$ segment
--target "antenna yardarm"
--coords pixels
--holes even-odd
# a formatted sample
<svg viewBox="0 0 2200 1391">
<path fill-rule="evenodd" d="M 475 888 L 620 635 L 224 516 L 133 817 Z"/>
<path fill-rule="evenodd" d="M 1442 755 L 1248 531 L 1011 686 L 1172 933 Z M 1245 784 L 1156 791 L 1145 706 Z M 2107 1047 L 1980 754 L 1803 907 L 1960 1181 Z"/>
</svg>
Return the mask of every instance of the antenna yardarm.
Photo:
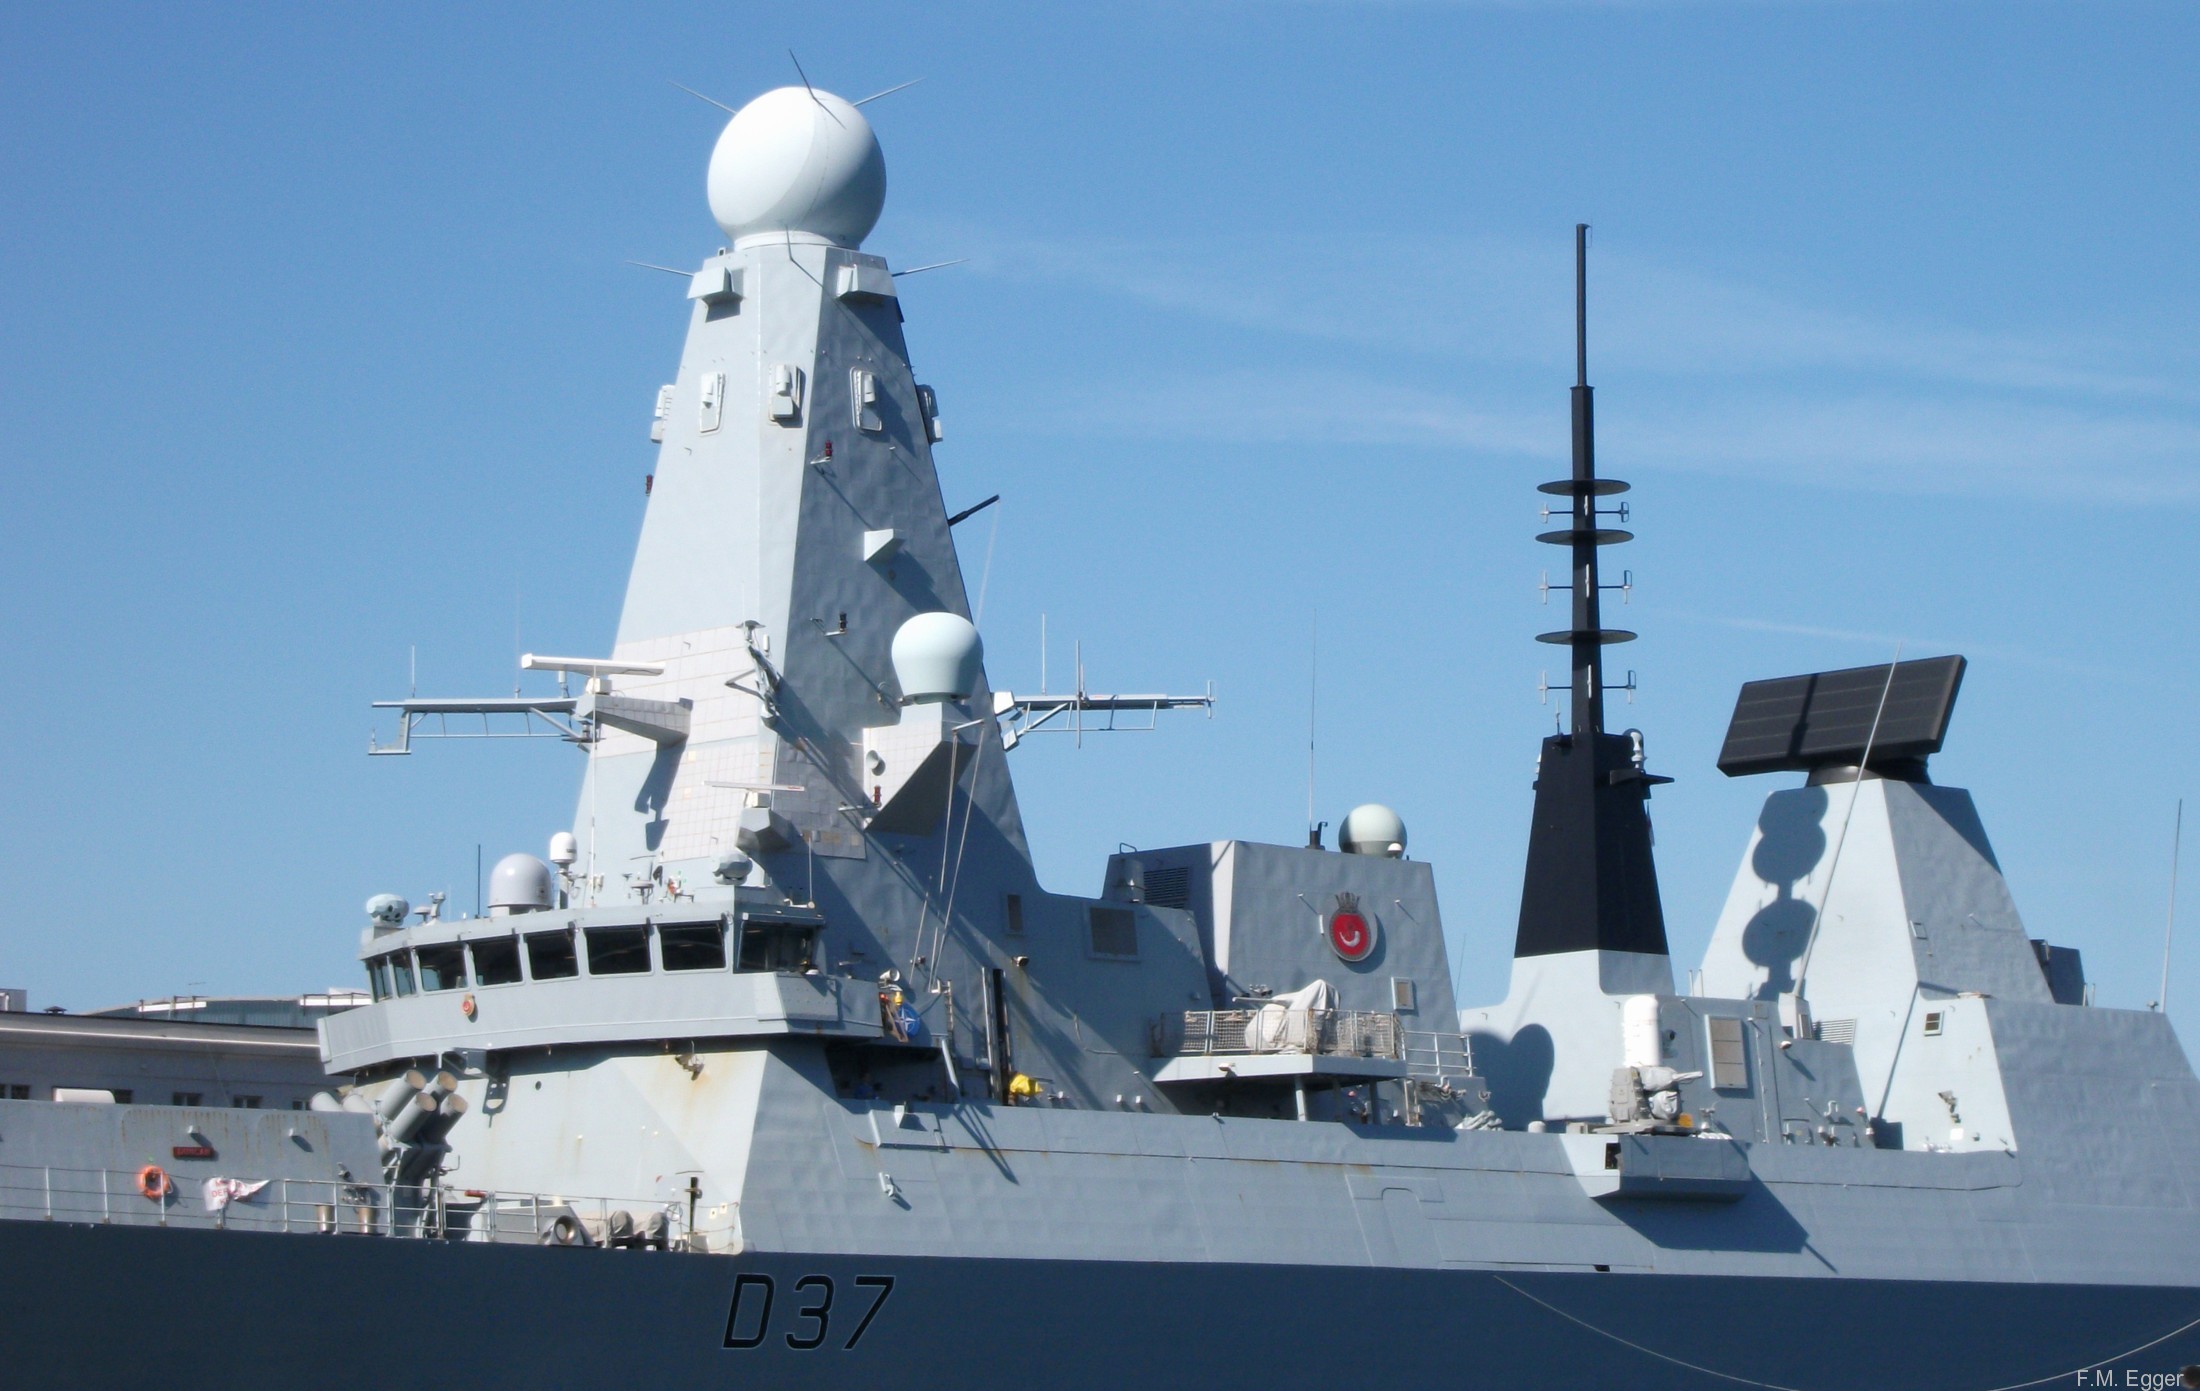
<svg viewBox="0 0 2200 1391">
<path fill-rule="evenodd" d="M 1539 485 L 1540 492 L 1569 498 L 1570 526 L 1538 535 L 1543 543 L 1568 547 L 1571 553 L 1571 584 L 1547 587 L 1572 591 L 1572 624 L 1567 629 L 1539 634 L 1537 640 L 1571 649 L 1572 731 L 1580 737 L 1604 732 L 1602 647 L 1635 640 L 1635 632 L 1602 626 L 1599 548 L 1633 540 L 1633 533 L 1601 524 L 1610 515 L 1626 521 L 1627 509 L 1599 507 L 1598 500 L 1628 491 L 1629 483 L 1595 476 L 1593 389 L 1587 382 L 1586 256 L 1588 224 L 1576 224 L 1576 334 L 1577 380 L 1572 389 L 1572 475 Z M 1622 689 L 1633 690 L 1632 677 Z"/>
</svg>

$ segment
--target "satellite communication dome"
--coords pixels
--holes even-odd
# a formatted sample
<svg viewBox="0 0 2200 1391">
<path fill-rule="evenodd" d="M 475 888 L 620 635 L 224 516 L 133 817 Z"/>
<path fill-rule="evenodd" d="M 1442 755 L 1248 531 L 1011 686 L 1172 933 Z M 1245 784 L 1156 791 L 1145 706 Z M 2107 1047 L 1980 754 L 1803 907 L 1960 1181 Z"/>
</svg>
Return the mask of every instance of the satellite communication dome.
<svg viewBox="0 0 2200 1391">
<path fill-rule="evenodd" d="M 1401 816 L 1388 806 L 1371 803 L 1354 807 L 1339 826 L 1339 846 L 1348 853 L 1392 857 L 1401 857 L 1406 841 L 1406 831 Z"/>
<path fill-rule="evenodd" d="M 735 239 L 757 233 L 808 232 L 840 245 L 856 247 L 874 226 L 883 207 L 887 179 L 882 153 L 869 123 L 854 105 L 837 96 L 798 86 L 769 91 L 746 104 L 727 124 L 714 149 L 706 181 L 713 216 L 727 235 Z"/>
<path fill-rule="evenodd" d="M 979 682 L 982 660 L 982 642 L 972 622 L 958 615 L 944 611 L 917 614 L 900 626 L 891 643 L 891 660 L 904 696 L 911 704 L 968 698 Z"/>
<path fill-rule="evenodd" d="M 508 855 L 499 860 L 492 870 L 489 879 L 487 905 L 492 917 L 543 910 L 555 905 L 554 879 L 550 867 L 535 856 L 522 852 Z"/>
</svg>

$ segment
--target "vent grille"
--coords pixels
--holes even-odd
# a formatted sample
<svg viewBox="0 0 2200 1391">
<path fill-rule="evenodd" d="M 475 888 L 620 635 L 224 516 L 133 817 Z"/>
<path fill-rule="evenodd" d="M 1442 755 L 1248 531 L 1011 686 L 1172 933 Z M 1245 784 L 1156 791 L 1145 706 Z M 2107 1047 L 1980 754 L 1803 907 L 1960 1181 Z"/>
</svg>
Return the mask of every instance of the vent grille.
<svg viewBox="0 0 2200 1391">
<path fill-rule="evenodd" d="M 1150 904 L 1179 909 L 1190 909 L 1190 866 L 1180 866 L 1146 870 L 1145 877 L 1145 900 Z"/>
<path fill-rule="evenodd" d="M 1851 1046 L 1855 1043 L 1857 1021 L 1853 1019 L 1822 1020 L 1817 1027 L 1817 1036 L 1820 1041 Z"/>
<path fill-rule="evenodd" d="M 1095 906 L 1088 911 L 1090 951 L 1097 958 L 1132 959 L 1138 956 L 1135 915 L 1130 909 Z"/>
</svg>

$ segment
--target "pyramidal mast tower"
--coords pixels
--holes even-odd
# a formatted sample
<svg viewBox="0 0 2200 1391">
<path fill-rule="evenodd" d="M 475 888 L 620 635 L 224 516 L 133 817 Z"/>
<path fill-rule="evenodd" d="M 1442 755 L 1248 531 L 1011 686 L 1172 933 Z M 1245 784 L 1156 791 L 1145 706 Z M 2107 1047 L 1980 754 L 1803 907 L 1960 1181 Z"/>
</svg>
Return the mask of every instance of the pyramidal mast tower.
<svg viewBox="0 0 2200 1391">
<path fill-rule="evenodd" d="M 883 259 L 859 250 L 883 208 L 887 176 L 878 141 L 856 104 L 799 85 L 767 93 L 745 106 L 723 130 L 708 171 L 709 205 L 730 242 L 691 278 L 691 320 L 676 378 L 660 391 L 652 435 L 662 446 L 610 663 L 571 663 L 591 678 L 583 711 L 600 727 L 574 821 L 582 877 L 593 899 L 619 899 L 647 879 L 663 894 L 741 878 L 762 862 L 800 897 L 867 856 L 865 830 L 929 837 L 941 827 L 958 783 L 980 802 L 980 816 L 1028 860 L 1004 763 L 974 768 L 990 698 L 930 450 L 942 433 L 932 392 L 912 379 L 894 278 Z"/>
<path fill-rule="evenodd" d="M 1603 1115 L 1613 1060 L 1619 1056 L 1619 1000 L 1630 995 L 1671 993 L 1672 978 L 1646 804 L 1651 787 L 1671 780 L 1647 772 L 1642 734 L 1607 730 L 1603 648 L 1634 640 L 1635 633 L 1603 626 L 1602 592 L 1601 549 L 1632 540 L 1632 533 L 1604 523 L 1626 509 L 1605 507 L 1603 500 L 1628 491 L 1628 483 L 1596 475 L 1593 392 L 1587 377 L 1587 225 L 1575 228 L 1577 381 L 1571 389 L 1572 469 L 1569 477 L 1541 484 L 1539 491 L 1567 499 L 1568 524 L 1536 538 L 1569 551 L 1569 582 L 1548 587 L 1570 592 L 1571 624 L 1537 638 L 1569 652 L 1571 727 L 1542 741 L 1509 998 L 1496 1009 L 1467 1011 L 1465 1027 L 1496 1034 L 1507 1046 L 1485 1051 L 1506 1061 L 1493 1067 L 1492 1085 L 1509 1121 Z"/>
<path fill-rule="evenodd" d="M 917 1060 L 858 1060 L 854 1069 L 938 1071 L 919 1087 L 1007 1099 L 1015 1077 L 1068 1103 L 1153 1095 L 1140 1067 L 1161 1009 L 1183 1010 L 1206 980 L 1190 915 L 1145 905 L 1130 871 L 1111 871 L 1109 901 L 1046 892 L 1037 882 L 1006 759 L 1012 742 L 1039 727 L 1080 730 L 1082 717 L 1207 707 L 1208 696 L 1059 694 L 1023 698 L 990 690 L 931 450 L 943 435 L 934 393 L 911 374 L 894 272 L 860 247 L 884 208 L 886 165 L 861 105 L 803 85 L 764 93 L 732 115 L 711 156 L 707 196 L 727 240 L 688 280 L 689 323 L 676 377 L 659 390 L 651 433 L 659 451 L 615 639 L 605 655 L 522 657 L 523 668 L 560 673 L 557 696 L 382 702 L 400 713 L 399 754 L 416 728 L 435 738 L 447 716 L 526 721 L 582 746 L 588 759 L 572 822 L 550 836 L 548 861 L 508 854 L 489 876 L 488 913 L 559 911 L 592 936 L 589 978 L 704 969 L 643 948 L 615 956 L 638 920 L 710 938 L 723 927 L 743 989 L 773 972 L 801 981 L 795 1002 L 677 1004 L 686 1028 L 727 1027 L 711 1010 L 760 1010 L 873 1037 L 890 1025 Z M 630 1032 L 660 1007 L 625 1002 L 599 1028 Z M 544 980 L 578 979 L 569 963 L 546 963 Z M 822 1067 L 821 1056 L 796 1050 L 788 1067 Z M 759 1052 L 742 1064 L 752 1081 L 766 1070 Z M 422 930 L 443 931 L 432 900 Z M 1034 948 L 1083 941 L 1090 951 Z"/>
</svg>

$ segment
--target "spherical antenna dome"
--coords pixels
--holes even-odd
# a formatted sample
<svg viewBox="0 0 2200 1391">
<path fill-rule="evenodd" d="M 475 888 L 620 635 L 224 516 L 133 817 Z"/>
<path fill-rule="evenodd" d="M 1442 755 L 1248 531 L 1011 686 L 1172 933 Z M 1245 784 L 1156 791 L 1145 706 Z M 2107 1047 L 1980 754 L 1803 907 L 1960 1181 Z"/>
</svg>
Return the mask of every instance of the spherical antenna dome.
<svg viewBox="0 0 2200 1391">
<path fill-rule="evenodd" d="M 972 622 L 951 612 L 930 612 L 915 615 L 898 628 L 891 645 L 891 660 L 904 696 L 911 704 L 964 699 L 976 689 L 981 674 L 982 642 Z"/>
<path fill-rule="evenodd" d="M 1370 803 L 1357 806 L 1347 813 L 1339 828 L 1339 845 L 1347 853 L 1393 857 L 1402 856 L 1406 840 L 1406 831 L 1401 816 L 1388 806 Z"/>
<path fill-rule="evenodd" d="M 537 858 L 524 852 L 507 855 L 498 861 L 489 875 L 487 906 L 492 917 L 543 910 L 555 906 L 555 886 L 551 867 Z"/>
<path fill-rule="evenodd" d="M 713 151 L 706 184 L 713 215 L 728 236 L 735 239 L 755 233 L 810 232 L 843 246 L 858 246 L 879 219 L 887 187 L 883 156 L 871 127 L 857 107 L 836 95 L 789 86 L 768 92 L 747 103 L 727 124 Z"/>
</svg>

